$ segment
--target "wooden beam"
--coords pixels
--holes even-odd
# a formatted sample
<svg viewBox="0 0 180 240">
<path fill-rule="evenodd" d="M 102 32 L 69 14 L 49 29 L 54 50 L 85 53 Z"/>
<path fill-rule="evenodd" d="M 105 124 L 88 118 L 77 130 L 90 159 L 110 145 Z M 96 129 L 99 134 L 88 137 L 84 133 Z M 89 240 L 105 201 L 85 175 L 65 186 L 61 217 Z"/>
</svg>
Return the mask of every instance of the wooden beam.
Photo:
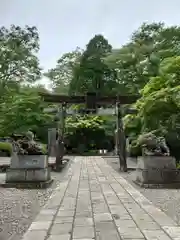
<svg viewBox="0 0 180 240">
<path fill-rule="evenodd" d="M 38 94 L 43 98 L 45 102 L 58 103 L 67 103 L 74 104 L 72 103 L 78 104 L 87 102 L 86 101 L 86 96 L 71 96 L 54 94 L 40 93 Z M 117 101 L 121 103 L 119 104 L 131 104 L 135 102 L 139 99 L 139 96 L 133 95 L 122 95 L 118 96 L 105 96 L 95 98 L 97 99 L 96 103 L 99 104 L 115 104 Z"/>
<path fill-rule="evenodd" d="M 85 101 L 85 96 L 71 96 L 71 97 L 66 95 L 50 94 L 43 93 L 39 93 L 39 95 L 43 98 L 45 102 L 58 103 L 84 103 Z"/>
</svg>

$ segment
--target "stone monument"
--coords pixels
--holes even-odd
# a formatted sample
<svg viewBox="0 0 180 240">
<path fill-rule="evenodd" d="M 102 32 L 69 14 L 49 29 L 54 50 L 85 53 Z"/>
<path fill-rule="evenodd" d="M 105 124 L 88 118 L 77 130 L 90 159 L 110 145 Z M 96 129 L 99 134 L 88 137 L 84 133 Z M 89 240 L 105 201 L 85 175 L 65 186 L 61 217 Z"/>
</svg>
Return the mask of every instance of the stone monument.
<svg viewBox="0 0 180 240">
<path fill-rule="evenodd" d="M 35 145 L 34 141 L 30 142 L 23 140 L 23 144 L 21 141 L 21 146 L 15 142 L 12 143 L 13 147 L 13 151 L 10 166 L 6 173 L 6 181 L 5 186 L 7 187 L 32 188 L 45 188 L 49 186 L 52 182 L 50 171 L 50 169 L 48 165 L 48 156 L 43 154 L 41 150 L 40 152 L 40 147 Z M 24 145 L 28 146 L 25 150 L 23 149 Z M 30 153 L 30 149 L 34 151 L 36 147 L 36 151 Z"/>
<path fill-rule="evenodd" d="M 175 158 L 171 157 L 167 146 L 164 138 L 158 138 L 154 135 L 150 134 L 146 136 L 145 137 L 145 138 L 140 140 L 140 141 L 142 148 L 142 156 L 139 156 L 137 160 L 136 176 L 135 183 L 136 183 L 142 187 L 149 187 L 147 188 L 154 187 L 162 187 L 175 188 L 180 187 L 180 172 L 176 167 L 176 162 Z"/>
</svg>

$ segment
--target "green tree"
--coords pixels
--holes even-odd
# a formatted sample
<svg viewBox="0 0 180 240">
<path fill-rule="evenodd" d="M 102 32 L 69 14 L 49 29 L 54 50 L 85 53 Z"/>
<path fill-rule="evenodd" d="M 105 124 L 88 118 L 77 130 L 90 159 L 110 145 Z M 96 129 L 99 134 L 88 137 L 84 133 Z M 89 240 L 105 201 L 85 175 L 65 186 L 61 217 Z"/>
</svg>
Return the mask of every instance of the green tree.
<svg viewBox="0 0 180 240">
<path fill-rule="evenodd" d="M 144 87 L 149 80 L 150 77 L 154 77 L 159 75 L 159 67 L 162 61 L 167 58 L 180 55 L 180 27 L 173 26 L 171 27 L 167 27 L 162 23 L 156 23 L 148 24 L 144 23 L 138 30 L 133 33 L 130 42 L 124 46 L 120 49 L 113 51 L 105 60 L 108 65 L 117 72 L 117 80 L 119 85 L 118 87 L 119 91 L 130 93 L 136 93 Z"/>
<path fill-rule="evenodd" d="M 160 66 L 159 71 L 160 75 L 156 77 L 152 77 L 142 90 L 142 98 L 138 101 L 136 105 L 139 110 L 139 115 L 143 121 L 143 129 L 155 130 L 156 129 L 163 129 L 167 131 L 175 130 L 177 125 L 179 125 L 178 121 L 180 120 L 180 113 L 179 115 L 180 105 L 179 92 L 180 88 L 179 85 L 180 57 L 171 57 L 173 58 L 168 58 L 163 61 Z"/>
<path fill-rule="evenodd" d="M 57 64 L 55 68 L 51 69 L 46 73 L 44 75 L 50 79 L 53 91 L 57 93 L 64 94 L 68 94 L 69 89 L 69 85 L 73 77 L 73 72 L 75 67 L 79 64 L 80 58 L 82 54 L 82 50 L 79 48 L 75 49 L 77 50 L 67 53 L 63 54 L 63 55 L 57 62 Z"/>
<path fill-rule="evenodd" d="M 39 65 L 39 61 L 37 57 L 37 53 L 39 49 L 39 38 L 38 33 L 36 27 L 32 27 L 26 26 L 22 28 L 18 26 L 13 25 L 9 28 L 1 27 L 0 30 L 0 135 L 8 135 L 14 132 L 28 130 L 29 128 L 33 128 L 39 124 L 48 120 L 47 115 L 45 118 L 40 105 L 41 105 L 41 101 L 37 93 L 38 92 L 37 87 L 32 87 L 32 85 L 36 83 L 36 81 L 40 79 L 41 74 L 41 70 Z"/>
<path fill-rule="evenodd" d="M 17 87 L 19 83 L 33 83 L 40 78 L 41 74 L 41 70 L 39 66 L 39 61 L 36 54 L 39 49 L 39 38 L 38 33 L 36 27 L 31 27 L 27 26 L 23 28 L 13 25 L 8 29 L 3 26 L 0 30 L 0 88 L 2 93 L 6 88 L 11 87 Z"/>
<path fill-rule="evenodd" d="M 164 61 L 162 61 L 159 67 L 159 75 L 155 77 L 150 78 L 149 82 L 148 82 L 142 90 L 141 92 L 143 96 L 148 96 L 152 93 L 153 93 L 162 89 L 169 88 L 169 89 L 180 86 L 179 85 L 180 79 L 180 56 L 174 56 L 176 57 L 172 57 L 164 59 Z"/>
<path fill-rule="evenodd" d="M 29 90 L 26 86 L 25 88 L 20 89 L 18 93 L 14 93 L 8 96 L 6 96 L 5 100 L 2 104 L 1 102 L 0 115 L 0 131 L 1 135 L 6 135 L 6 136 L 15 132 L 25 132 L 29 129 L 31 129 L 35 130 L 41 126 L 46 124 L 47 122 L 51 120 L 51 117 L 43 112 L 43 107 L 44 107 L 42 99 L 38 96 L 37 92 L 33 88 L 29 88 Z"/>
<path fill-rule="evenodd" d="M 112 48 L 112 47 L 105 38 L 101 35 L 96 35 L 95 37 L 91 39 L 87 45 L 85 50 L 82 55 L 80 59 L 80 64 L 75 67 L 73 74 L 73 78 L 70 84 L 70 94 L 84 94 L 84 92 L 91 91 L 98 91 L 102 94 L 106 94 L 110 89 L 114 88 L 115 84 L 116 73 L 115 71 L 110 69 L 105 63 L 103 59 L 107 54 L 111 52 Z"/>
</svg>

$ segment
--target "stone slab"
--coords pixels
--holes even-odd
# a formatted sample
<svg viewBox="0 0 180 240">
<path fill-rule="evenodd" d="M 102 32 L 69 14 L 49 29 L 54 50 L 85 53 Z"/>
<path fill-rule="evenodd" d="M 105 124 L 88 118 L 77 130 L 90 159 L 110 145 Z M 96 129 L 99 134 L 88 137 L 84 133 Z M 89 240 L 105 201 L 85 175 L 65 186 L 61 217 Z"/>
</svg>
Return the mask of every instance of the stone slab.
<svg viewBox="0 0 180 240">
<path fill-rule="evenodd" d="M 133 182 L 142 188 L 158 189 L 180 189 L 180 183 L 172 183 L 166 184 L 150 183 L 143 183 L 136 180 L 133 181 Z"/>
<path fill-rule="evenodd" d="M 93 218 L 78 217 L 76 217 L 75 220 L 74 225 L 77 226 L 93 226 L 94 225 L 93 220 Z"/>
<path fill-rule="evenodd" d="M 52 128 L 48 129 L 48 156 L 52 157 L 56 157 L 56 128 Z"/>
<path fill-rule="evenodd" d="M 111 240 L 109 239 L 116 240 L 120 240 L 120 239 L 116 226 L 112 223 L 114 222 L 100 222 L 95 225 L 96 237 L 97 240 Z"/>
<path fill-rule="evenodd" d="M 136 172 L 136 181 L 139 182 L 146 184 L 146 183 L 149 184 L 153 183 L 158 184 L 165 184 L 176 183 L 180 183 L 180 172 L 179 170 L 163 169 L 146 169 L 148 170 L 142 169 L 138 169 L 137 167 Z"/>
<path fill-rule="evenodd" d="M 6 180 L 7 184 L 9 182 L 24 182 L 26 178 L 26 171 L 19 169 L 11 170 L 13 169 L 7 169 L 6 174 Z"/>
<path fill-rule="evenodd" d="M 52 235 L 67 235 L 72 233 L 72 223 L 54 223 L 52 226 L 50 233 Z"/>
<path fill-rule="evenodd" d="M 50 227 L 52 223 L 51 221 L 36 221 L 38 222 L 33 222 L 29 228 L 29 231 L 34 230 L 48 230 Z"/>
<path fill-rule="evenodd" d="M 56 216 L 54 220 L 54 223 L 72 223 L 73 221 L 73 216 L 71 217 L 66 217 Z"/>
<path fill-rule="evenodd" d="M 71 235 L 69 234 L 64 234 L 66 235 L 62 234 L 64 235 L 51 235 L 46 239 L 49 240 L 70 240 L 71 239 Z"/>
<path fill-rule="evenodd" d="M 6 173 L 6 181 L 7 183 L 14 182 L 41 182 L 50 180 L 50 170 L 49 168 L 41 169 L 25 169 L 19 168 L 21 169 L 15 169 L 9 168 Z"/>
<path fill-rule="evenodd" d="M 124 226 L 119 227 L 118 230 L 119 233 L 123 240 L 124 239 L 143 239 L 144 237 L 141 231 L 136 227 L 132 227 L 130 228 L 124 225 Z"/>
<path fill-rule="evenodd" d="M 57 216 L 60 217 L 73 217 L 75 213 L 75 209 L 73 212 L 73 210 L 69 211 L 71 210 L 67 211 L 69 210 L 60 210 L 59 212 L 58 210 Z"/>
<path fill-rule="evenodd" d="M 50 180 L 51 177 L 50 170 L 49 168 L 44 168 L 46 169 L 30 170 L 26 170 L 26 181 L 30 182 L 31 181 L 46 181 Z"/>
<path fill-rule="evenodd" d="M 28 230 L 25 234 L 22 240 L 34 240 L 32 239 L 44 240 L 47 234 L 47 231 L 45 230 L 35 231 L 37 230 L 31 231 Z"/>
<path fill-rule="evenodd" d="M 1 187 L 8 188 L 26 189 L 45 189 L 49 187 L 53 182 L 53 179 L 49 179 L 51 180 L 40 182 L 7 182 L 0 184 Z"/>
<path fill-rule="evenodd" d="M 89 226 L 83 227 L 85 226 L 75 226 L 73 232 L 73 239 L 93 239 L 95 237 L 94 234 L 94 228 Z"/>
<path fill-rule="evenodd" d="M 95 222 L 105 222 L 112 221 L 112 217 L 110 213 L 106 212 L 108 213 L 102 213 L 94 214 L 94 218 Z"/>
</svg>

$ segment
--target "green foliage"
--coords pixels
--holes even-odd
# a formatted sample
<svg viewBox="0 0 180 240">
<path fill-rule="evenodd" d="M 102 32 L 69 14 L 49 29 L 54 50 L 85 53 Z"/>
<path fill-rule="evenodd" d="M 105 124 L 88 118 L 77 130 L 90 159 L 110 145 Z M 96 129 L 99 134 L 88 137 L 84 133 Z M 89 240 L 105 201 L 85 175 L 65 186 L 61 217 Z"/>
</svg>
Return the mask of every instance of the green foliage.
<svg viewBox="0 0 180 240">
<path fill-rule="evenodd" d="M 26 131 L 30 128 L 37 128 L 37 126 L 40 122 L 44 121 L 43 118 L 42 110 L 40 106 L 41 104 L 41 100 L 38 96 L 38 92 L 39 86 L 32 86 L 36 81 L 40 79 L 41 74 L 41 70 L 39 66 L 39 61 L 37 57 L 37 53 L 39 49 L 39 38 L 38 33 L 36 27 L 31 27 L 27 26 L 23 28 L 18 26 L 13 25 L 8 29 L 3 26 L 0 30 L 0 132 L 1 136 L 9 135 L 17 131 Z M 46 119 L 45 115 L 44 119 Z M 42 91 L 42 85 L 41 88 Z"/>
<path fill-rule="evenodd" d="M 174 130 L 178 126 L 179 118 L 180 103 L 179 92 L 180 88 L 179 83 L 179 76 L 178 72 L 180 67 L 180 57 L 176 57 L 165 59 L 160 66 L 159 71 L 160 72 L 159 76 L 151 78 L 150 80 L 141 91 L 143 97 L 137 102 L 136 106 L 139 110 L 139 117 L 141 117 L 143 124 L 142 128 L 145 129 L 154 130 L 159 128 L 165 131 L 169 131 Z"/>
<path fill-rule="evenodd" d="M 162 62 L 159 67 L 159 75 L 155 77 L 152 77 L 142 90 L 141 92 L 143 96 L 145 96 L 150 95 L 150 94 L 162 89 L 178 87 L 179 86 L 180 76 L 180 56 L 176 56 L 174 57 L 168 58 L 163 61 Z"/>
<path fill-rule="evenodd" d="M 67 145 L 72 146 L 78 151 L 82 152 L 86 150 L 94 149 L 94 147 L 100 150 L 103 146 L 110 147 L 110 140 L 107 139 L 110 138 L 108 134 L 107 128 L 103 128 L 106 121 L 100 117 L 96 116 L 78 116 L 73 118 L 74 117 L 67 118 L 66 123 L 66 132 L 65 137 Z"/>
<path fill-rule="evenodd" d="M 12 153 L 12 144 L 7 142 L 0 142 L 0 151 L 7 152 L 8 155 L 11 155 Z"/>
<path fill-rule="evenodd" d="M 45 144 L 41 144 L 41 149 L 44 155 L 47 155 L 47 145 Z"/>
<path fill-rule="evenodd" d="M 135 140 L 131 142 L 129 149 L 129 153 L 130 157 L 137 157 L 142 155 L 142 150 L 140 146 L 140 144 L 139 146 L 136 140 Z"/>
<path fill-rule="evenodd" d="M 75 137 L 75 135 L 81 135 L 84 137 L 88 136 L 85 134 L 96 134 L 97 131 L 103 131 L 102 126 L 102 120 L 98 117 L 81 116 L 77 116 L 76 118 L 71 117 L 67 118 L 66 123 L 66 131 L 69 136 Z M 78 140 L 82 140 L 84 139 L 80 139 Z"/>
<path fill-rule="evenodd" d="M 0 127 L 1 135 L 7 135 L 11 134 L 15 132 L 24 132 L 28 130 L 29 129 L 35 129 L 51 119 L 49 115 L 43 113 L 42 103 L 42 99 L 37 95 L 37 93 L 30 89 L 25 91 L 24 92 L 23 89 L 18 92 L 18 94 L 14 93 L 6 98 L 4 102 L 4 103 L 1 104 L 0 111 Z"/>
<path fill-rule="evenodd" d="M 124 128 L 126 136 L 127 136 L 131 139 L 133 139 L 137 137 L 140 133 L 141 132 L 141 128 L 142 124 L 141 119 L 139 116 L 135 115 L 132 114 L 132 115 L 129 114 L 127 115 L 123 118 Z"/>
<path fill-rule="evenodd" d="M 118 91 L 129 93 L 136 93 L 144 87 L 151 77 L 155 77 L 159 75 L 159 66 L 164 59 L 180 55 L 180 27 L 173 26 L 171 27 L 167 27 L 162 23 L 154 23 L 150 24 L 144 23 L 138 30 L 133 33 L 130 42 L 121 48 L 114 51 L 108 56 L 105 60 L 109 67 L 117 71 Z"/>
<path fill-rule="evenodd" d="M 12 87 L 16 87 L 18 83 L 25 83 L 29 82 L 32 83 L 39 79 L 41 74 L 40 72 L 39 61 L 36 55 L 39 48 L 39 38 L 38 33 L 36 27 L 31 27 L 27 26 L 23 28 L 13 25 L 8 29 L 4 27 L 1 27 L 0 32 L 0 88 L 5 89 L 9 85 Z"/>
<path fill-rule="evenodd" d="M 73 74 L 75 67 L 79 65 L 80 58 L 82 54 L 82 50 L 79 48 L 78 48 L 74 51 L 69 53 L 65 53 L 57 62 L 57 64 L 55 68 L 51 69 L 46 73 L 44 75 L 50 79 L 52 87 L 54 91 L 55 92 L 61 94 L 68 94 L 69 90 L 69 86 L 73 78 Z"/>
<path fill-rule="evenodd" d="M 92 117 L 88 116 L 76 116 L 75 120 L 73 117 L 71 117 L 67 118 L 66 125 L 67 130 L 68 128 L 71 129 L 84 128 L 88 129 L 89 128 L 94 129 L 99 128 L 99 127 L 102 123 L 103 122 L 101 118 L 97 116 Z M 77 120 L 78 118 L 78 122 Z"/>
<path fill-rule="evenodd" d="M 111 52 L 112 48 L 112 47 L 105 38 L 101 35 L 96 35 L 95 37 L 91 39 L 87 45 L 85 50 L 82 55 L 80 59 L 80 63 L 74 68 L 72 82 L 71 80 L 70 87 L 70 94 L 83 94 L 87 92 L 88 91 L 92 92 L 97 91 L 101 94 L 105 94 L 109 93 L 110 89 L 115 87 L 116 83 L 115 81 L 116 79 L 116 72 L 108 67 L 103 58 L 109 53 Z"/>
</svg>

